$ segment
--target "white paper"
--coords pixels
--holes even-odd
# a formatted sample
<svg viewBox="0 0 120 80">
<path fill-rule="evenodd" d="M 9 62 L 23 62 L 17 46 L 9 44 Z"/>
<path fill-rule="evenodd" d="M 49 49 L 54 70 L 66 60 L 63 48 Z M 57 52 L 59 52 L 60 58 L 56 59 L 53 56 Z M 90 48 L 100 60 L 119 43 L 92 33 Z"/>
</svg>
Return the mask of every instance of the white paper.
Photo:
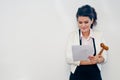
<svg viewBox="0 0 120 80">
<path fill-rule="evenodd" d="M 89 56 L 94 54 L 94 48 L 92 46 L 86 45 L 80 45 L 82 46 L 78 45 L 74 45 L 73 47 L 72 45 L 72 49 L 73 59 L 74 61 L 87 60 Z"/>
</svg>

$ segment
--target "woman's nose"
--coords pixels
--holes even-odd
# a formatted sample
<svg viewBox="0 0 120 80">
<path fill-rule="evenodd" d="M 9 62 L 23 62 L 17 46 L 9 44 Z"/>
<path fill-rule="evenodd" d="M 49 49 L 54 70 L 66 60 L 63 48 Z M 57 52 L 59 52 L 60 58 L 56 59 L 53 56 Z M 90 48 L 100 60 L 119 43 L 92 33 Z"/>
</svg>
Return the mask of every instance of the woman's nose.
<svg viewBox="0 0 120 80">
<path fill-rule="evenodd" d="M 85 23 L 82 23 L 82 27 L 86 26 L 85 25 Z"/>
</svg>

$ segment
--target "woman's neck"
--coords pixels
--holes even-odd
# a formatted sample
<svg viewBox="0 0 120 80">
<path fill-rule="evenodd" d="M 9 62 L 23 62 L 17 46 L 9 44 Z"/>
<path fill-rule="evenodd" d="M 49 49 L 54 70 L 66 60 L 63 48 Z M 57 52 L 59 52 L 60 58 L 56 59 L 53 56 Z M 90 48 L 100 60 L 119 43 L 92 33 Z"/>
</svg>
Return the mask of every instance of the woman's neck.
<svg viewBox="0 0 120 80">
<path fill-rule="evenodd" d="M 82 32 L 83 37 L 87 39 L 90 34 L 90 31 L 86 32 Z"/>
</svg>

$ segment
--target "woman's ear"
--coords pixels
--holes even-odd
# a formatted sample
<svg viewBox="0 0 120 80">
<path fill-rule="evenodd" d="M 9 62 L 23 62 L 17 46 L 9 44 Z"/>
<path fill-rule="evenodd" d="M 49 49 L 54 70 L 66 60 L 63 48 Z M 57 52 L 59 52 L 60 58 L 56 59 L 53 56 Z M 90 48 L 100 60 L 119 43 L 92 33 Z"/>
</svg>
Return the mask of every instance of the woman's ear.
<svg viewBox="0 0 120 80">
<path fill-rule="evenodd" d="M 92 18 L 91 23 L 92 25 L 94 21 L 94 20 Z"/>
</svg>

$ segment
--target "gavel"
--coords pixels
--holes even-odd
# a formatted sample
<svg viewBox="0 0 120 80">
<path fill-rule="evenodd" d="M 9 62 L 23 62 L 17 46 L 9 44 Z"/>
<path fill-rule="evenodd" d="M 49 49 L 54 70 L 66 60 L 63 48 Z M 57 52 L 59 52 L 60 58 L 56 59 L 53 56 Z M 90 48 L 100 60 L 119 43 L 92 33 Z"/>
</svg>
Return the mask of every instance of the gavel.
<svg viewBox="0 0 120 80">
<path fill-rule="evenodd" d="M 100 45 L 102 49 L 101 48 L 100 52 L 97 54 L 100 55 L 102 54 L 104 50 L 108 50 L 110 48 L 103 43 L 100 44 Z"/>
</svg>

